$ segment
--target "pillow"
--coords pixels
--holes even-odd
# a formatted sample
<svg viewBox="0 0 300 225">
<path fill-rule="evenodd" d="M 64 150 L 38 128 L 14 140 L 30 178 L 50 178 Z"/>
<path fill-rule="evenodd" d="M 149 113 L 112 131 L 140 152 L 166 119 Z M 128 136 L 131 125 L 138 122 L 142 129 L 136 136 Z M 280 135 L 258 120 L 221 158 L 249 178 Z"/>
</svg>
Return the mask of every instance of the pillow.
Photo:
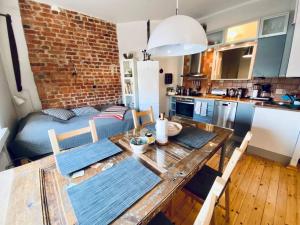
<svg viewBox="0 0 300 225">
<path fill-rule="evenodd" d="M 42 110 L 42 112 L 50 116 L 52 116 L 59 119 L 64 120 L 68 120 L 73 117 L 76 116 L 75 113 L 69 110 L 64 109 L 60 109 L 52 108 L 53 109 L 48 109 Z"/>
<path fill-rule="evenodd" d="M 100 113 L 101 112 L 96 109 L 92 107 L 88 106 L 87 107 L 75 108 L 70 110 L 77 116 L 81 116 L 92 115 Z"/>
</svg>

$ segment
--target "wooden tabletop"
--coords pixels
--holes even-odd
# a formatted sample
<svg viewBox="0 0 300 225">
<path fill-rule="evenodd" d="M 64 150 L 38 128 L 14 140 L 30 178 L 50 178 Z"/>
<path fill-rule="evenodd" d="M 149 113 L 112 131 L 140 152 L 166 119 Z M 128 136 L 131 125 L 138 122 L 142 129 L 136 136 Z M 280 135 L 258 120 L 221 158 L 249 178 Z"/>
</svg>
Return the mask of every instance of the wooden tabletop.
<svg viewBox="0 0 300 225">
<path fill-rule="evenodd" d="M 124 134 L 118 135 L 111 138 L 112 141 L 125 150 L 121 153 L 102 162 L 85 169 L 85 175 L 74 179 L 62 177 L 56 168 L 54 157 L 50 156 L 19 167 L 14 168 L 0 173 L 0 224 L 75 224 L 77 221 L 65 190 L 67 185 L 71 183 L 78 183 L 96 174 L 126 158 L 132 156 L 137 158 L 146 166 L 161 177 L 162 181 L 153 189 L 139 200 L 130 208 L 113 222 L 113 224 L 145 224 L 162 209 L 165 207 L 172 198 L 191 178 L 225 143 L 232 133 L 232 130 L 222 128 L 190 121 L 180 121 L 185 126 L 194 126 L 211 132 L 215 132 L 218 135 L 203 147 L 192 151 L 171 141 L 166 146 L 150 145 L 146 153 L 140 157 L 133 155 L 129 146 L 129 139 L 133 136 L 137 136 L 145 132 L 145 129 L 130 131 Z"/>
</svg>

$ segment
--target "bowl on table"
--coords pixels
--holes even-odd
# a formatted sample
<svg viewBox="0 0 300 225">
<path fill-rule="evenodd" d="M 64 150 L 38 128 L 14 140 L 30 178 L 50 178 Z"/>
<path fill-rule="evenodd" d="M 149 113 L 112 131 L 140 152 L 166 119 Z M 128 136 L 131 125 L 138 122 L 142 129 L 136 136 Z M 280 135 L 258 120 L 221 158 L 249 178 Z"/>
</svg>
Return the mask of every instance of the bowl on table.
<svg viewBox="0 0 300 225">
<path fill-rule="evenodd" d="M 135 137 L 130 140 L 130 144 L 131 148 L 135 154 L 141 154 L 145 152 L 148 146 L 148 138 L 146 137 Z"/>
<path fill-rule="evenodd" d="M 179 123 L 169 121 L 168 124 L 168 136 L 174 136 L 178 135 L 181 131 L 182 129 L 182 125 Z"/>
</svg>

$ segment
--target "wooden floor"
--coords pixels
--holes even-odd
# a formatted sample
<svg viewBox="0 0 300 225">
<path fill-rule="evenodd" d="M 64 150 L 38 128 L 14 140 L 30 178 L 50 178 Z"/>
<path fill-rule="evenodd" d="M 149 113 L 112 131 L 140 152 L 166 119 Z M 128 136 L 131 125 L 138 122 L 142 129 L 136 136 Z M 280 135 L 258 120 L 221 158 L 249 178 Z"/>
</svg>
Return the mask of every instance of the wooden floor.
<svg viewBox="0 0 300 225">
<path fill-rule="evenodd" d="M 280 225 L 300 225 L 300 172 L 288 169 L 277 163 L 254 156 L 244 155 L 238 164 L 233 173 L 230 186 L 230 222 L 226 223 L 224 217 L 226 212 L 218 206 L 215 210 L 216 216 L 216 225 L 231 224 L 242 225 L 253 225 L 258 224 L 269 225 L 273 224 Z M 175 197 L 172 204 L 173 214 L 171 218 L 169 214 L 171 206 L 168 207 L 167 216 L 177 225 L 188 225 L 193 223 L 198 213 L 201 208 L 201 204 L 193 200 L 180 191 Z M 217 168 L 219 157 L 217 154 L 207 164 L 213 168 Z M 224 205 L 224 198 L 223 196 L 219 204 Z"/>
</svg>

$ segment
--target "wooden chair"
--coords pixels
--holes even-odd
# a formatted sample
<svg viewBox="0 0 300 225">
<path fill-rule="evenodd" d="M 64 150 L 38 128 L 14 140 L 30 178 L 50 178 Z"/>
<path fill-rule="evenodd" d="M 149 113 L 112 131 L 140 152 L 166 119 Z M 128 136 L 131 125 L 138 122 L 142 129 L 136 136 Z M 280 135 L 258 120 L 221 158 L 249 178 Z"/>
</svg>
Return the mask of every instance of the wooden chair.
<svg viewBox="0 0 300 225">
<path fill-rule="evenodd" d="M 226 182 L 220 177 L 217 177 L 214 182 L 212 187 L 208 195 L 201 208 L 201 209 L 194 222 L 194 225 L 209 225 L 210 223 L 214 224 L 215 223 L 214 214 L 213 214 L 215 206 L 217 200 L 225 189 Z M 152 219 L 148 225 L 173 225 L 173 224 L 164 214 L 160 212 L 159 214 Z"/>
<path fill-rule="evenodd" d="M 50 140 L 53 152 L 56 154 L 60 153 L 59 141 L 63 141 L 63 140 L 77 136 L 83 134 L 87 133 L 91 133 L 92 138 L 93 142 L 94 143 L 98 141 L 98 137 L 94 120 L 89 120 L 89 126 L 87 127 L 75 130 L 60 134 L 56 134 L 55 130 L 53 129 L 49 130 L 48 133 Z"/>
<path fill-rule="evenodd" d="M 220 176 L 226 182 L 225 195 L 225 207 L 220 206 L 225 209 L 226 213 L 226 220 L 229 221 L 230 205 L 229 189 L 230 177 L 234 169 L 242 155 L 245 151 L 252 136 L 251 132 L 248 132 L 243 141 L 240 147 L 243 149 L 237 148 L 235 149 L 223 173 L 221 173 L 208 166 L 204 165 L 201 169 L 187 184 L 184 188 L 184 191 L 194 199 L 198 200 L 199 202 L 203 203 L 207 197 L 210 190 L 216 178 L 216 177 Z"/>
<path fill-rule="evenodd" d="M 146 126 L 147 125 L 152 124 L 156 121 L 154 121 L 154 116 L 152 107 L 150 107 L 150 109 L 146 111 L 137 112 L 136 110 L 132 110 L 133 119 L 134 121 L 134 125 L 135 129 Z M 143 117 L 148 117 L 149 119 L 149 120 L 141 124 L 140 123 L 140 119 Z"/>
</svg>

